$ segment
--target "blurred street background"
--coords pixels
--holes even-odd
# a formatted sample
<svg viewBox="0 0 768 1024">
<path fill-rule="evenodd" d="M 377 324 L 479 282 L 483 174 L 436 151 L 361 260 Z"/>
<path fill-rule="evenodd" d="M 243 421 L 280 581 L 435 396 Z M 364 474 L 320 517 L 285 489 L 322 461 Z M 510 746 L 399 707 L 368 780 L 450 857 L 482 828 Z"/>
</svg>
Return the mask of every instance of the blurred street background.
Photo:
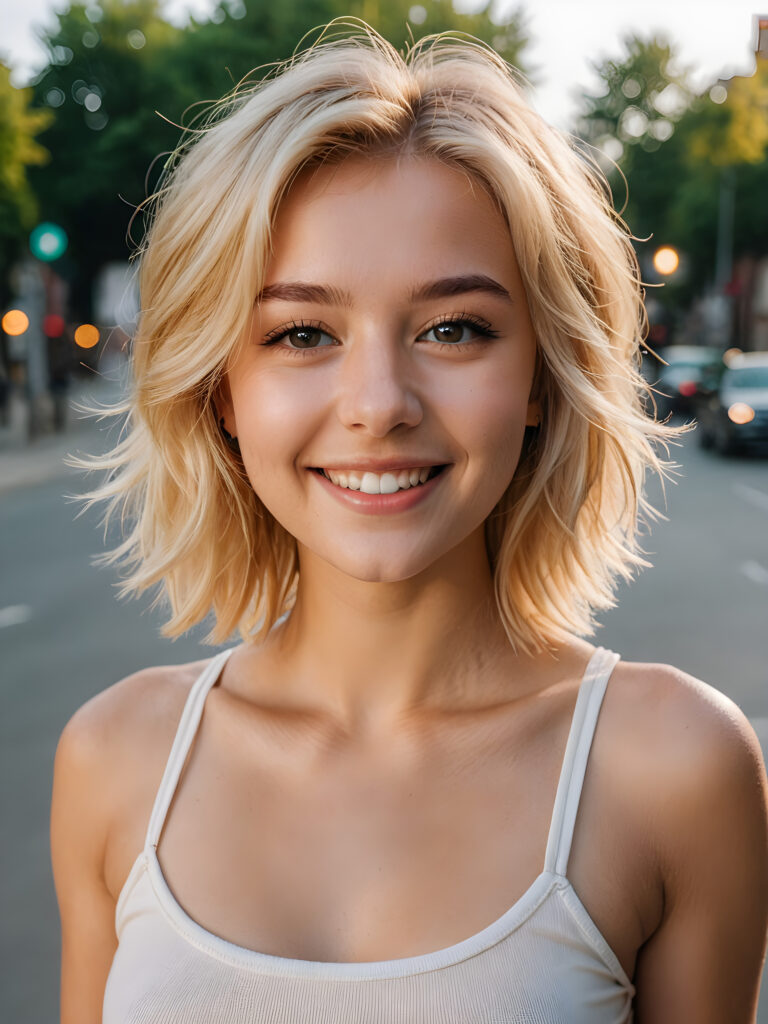
<svg viewBox="0 0 768 1024">
<path fill-rule="evenodd" d="M 56 740 L 70 714 L 91 695 L 139 667 L 204 658 L 203 628 L 173 643 L 159 637 L 162 615 L 144 602 L 118 603 L 113 572 L 90 564 L 106 545 L 95 513 L 82 513 L 66 496 L 84 490 L 84 477 L 63 463 L 66 453 L 102 451 L 120 428 L 80 418 L 76 404 L 114 402 L 123 388 L 140 304 L 130 259 L 147 225 L 144 207 L 183 128 L 198 126 L 208 106 L 256 68 L 289 57 L 303 36 L 337 16 L 363 17 L 400 49 L 409 39 L 452 28 L 483 39 L 526 75 L 534 104 L 603 170 L 635 242 L 647 294 L 649 320 L 644 375 L 656 385 L 658 412 L 699 424 L 671 454 L 681 464 L 677 483 L 651 487 L 651 498 L 668 516 L 643 537 L 652 567 L 621 592 L 619 607 L 605 616 L 598 641 L 632 660 L 671 662 L 725 692 L 745 711 L 768 750 L 768 9 L 745 2 L 682 4 L 547 0 L 524 4 L 404 0 L 199 0 L 100 0 L 66 7 L 64 0 L 11 0 L 0 15 L 0 777 L 0 1019 L 41 1024 L 57 1020 L 59 933 L 48 846 L 51 774 Z M 759 1022 L 768 1024 L 768 982 L 764 981 Z"/>
</svg>

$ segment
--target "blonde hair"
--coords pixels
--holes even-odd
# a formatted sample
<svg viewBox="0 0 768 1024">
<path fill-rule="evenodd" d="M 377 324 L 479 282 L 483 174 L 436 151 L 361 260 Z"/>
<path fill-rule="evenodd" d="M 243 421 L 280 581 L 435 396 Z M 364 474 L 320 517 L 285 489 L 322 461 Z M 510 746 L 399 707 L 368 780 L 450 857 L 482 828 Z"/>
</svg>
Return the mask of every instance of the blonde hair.
<svg viewBox="0 0 768 1024">
<path fill-rule="evenodd" d="M 639 365 L 644 323 L 641 283 L 628 231 L 612 208 L 601 174 L 531 108 L 513 69 L 485 44 L 446 33 L 421 40 L 403 56 L 365 24 L 339 39 L 323 39 L 258 82 L 239 88 L 183 139 L 158 194 L 140 264 L 141 313 L 133 348 L 133 393 L 117 411 L 129 413 L 124 435 L 111 452 L 88 463 L 109 472 L 105 483 L 86 497 L 108 502 L 107 518 L 118 512 L 127 531 L 121 544 L 102 559 L 128 568 L 121 592 L 135 594 L 160 583 L 172 609 L 164 634 L 177 636 L 214 612 L 211 640 L 221 642 L 238 627 L 244 637 L 262 638 L 293 602 L 298 578 L 297 543 L 262 505 L 218 427 L 214 401 L 225 367 L 247 331 L 270 255 L 270 233 L 278 205 L 298 173 L 309 164 L 386 151 L 430 157 L 465 171 L 489 190 L 508 223 L 538 342 L 537 396 L 542 406 L 542 427 L 525 450 L 510 486 L 485 526 L 500 617 L 513 644 L 530 651 L 594 629 L 594 612 L 614 605 L 614 584 L 644 564 L 636 540 L 638 513 L 654 513 L 642 495 L 646 470 L 665 471 L 654 445 L 671 431 L 646 414 Z"/>
</svg>

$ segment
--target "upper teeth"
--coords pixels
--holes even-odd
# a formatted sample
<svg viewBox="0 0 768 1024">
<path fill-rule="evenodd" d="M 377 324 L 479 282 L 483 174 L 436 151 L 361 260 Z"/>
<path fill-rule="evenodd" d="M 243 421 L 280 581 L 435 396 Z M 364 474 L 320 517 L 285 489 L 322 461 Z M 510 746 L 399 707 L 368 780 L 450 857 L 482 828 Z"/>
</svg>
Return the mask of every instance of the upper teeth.
<svg viewBox="0 0 768 1024">
<path fill-rule="evenodd" d="M 381 473 L 355 471 L 341 472 L 330 470 L 323 470 L 324 474 L 336 485 L 348 489 L 358 490 L 368 494 L 393 494 L 399 490 L 408 488 L 426 482 L 432 467 Z"/>
</svg>

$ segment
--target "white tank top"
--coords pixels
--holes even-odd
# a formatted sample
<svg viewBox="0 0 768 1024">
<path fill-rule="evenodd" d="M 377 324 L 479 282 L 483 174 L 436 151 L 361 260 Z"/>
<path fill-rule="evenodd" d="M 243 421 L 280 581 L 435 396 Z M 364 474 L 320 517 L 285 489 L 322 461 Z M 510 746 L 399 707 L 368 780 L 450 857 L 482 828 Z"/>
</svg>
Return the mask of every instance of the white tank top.
<svg viewBox="0 0 768 1024">
<path fill-rule="evenodd" d="M 103 1024 L 395 1024 L 621 1024 L 631 1022 L 634 987 L 565 875 L 590 747 L 605 689 L 619 656 L 599 647 L 591 658 L 579 689 L 552 814 L 543 871 L 514 905 L 483 930 L 454 945 L 424 955 L 384 961 L 348 963 L 314 962 L 264 954 L 230 943 L 199 926 L 176 901 L 162 873 L 157 856 L 158 840 L 208 693 L 217 680 L 230 651 L 214 656 L 189 693 L 150 819 L 145 845 L 126 881 L 116 907 L 117 948 L 106 985 Z"/>
</svg>

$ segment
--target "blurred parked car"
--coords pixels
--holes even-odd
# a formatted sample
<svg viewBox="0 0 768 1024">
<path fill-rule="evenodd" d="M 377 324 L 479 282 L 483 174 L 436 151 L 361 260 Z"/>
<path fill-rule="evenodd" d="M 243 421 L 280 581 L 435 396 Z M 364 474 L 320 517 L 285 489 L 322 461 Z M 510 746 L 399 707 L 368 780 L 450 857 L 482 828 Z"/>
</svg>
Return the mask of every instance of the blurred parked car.
<svg viewBox="0 0 768 1024">
<path fill-rule="evenodd" d="M 697 404 L 698 433 L 701 447 L 713 447 L 723 454 L 730 454 L 747 447 L 768 445 L 768 352 L 750 352 L 731 356 L 716 388 L 710 395 L 703 395 Z"/>
<path fill-rule="evenodd" d="M 702 346 L 670 346 L 659 350 L 658 354 L 664 362 L 653 360 L 646 371 L 654 385 L 657 415 L 660 419 L 673 412 L 693 413 L 701 396 L 711 392 L 717 385 L 723 366 L 721 350 Z"/>
</svg>

